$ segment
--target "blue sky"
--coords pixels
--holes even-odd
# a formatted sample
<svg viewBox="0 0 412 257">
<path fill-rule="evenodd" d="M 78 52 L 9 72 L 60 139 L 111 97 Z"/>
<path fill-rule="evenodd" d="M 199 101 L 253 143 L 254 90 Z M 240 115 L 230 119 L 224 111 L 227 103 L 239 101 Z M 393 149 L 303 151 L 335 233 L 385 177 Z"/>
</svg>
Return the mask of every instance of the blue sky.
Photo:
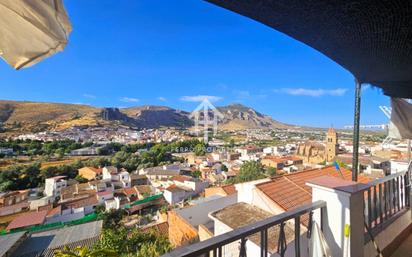
<svg viewBox="0 0 412 257">
<path fill-rule="evenodd" d="M 81 103 L 104 107 L 125 107 L 144 104 L 165 105 L 189 111 L 196 107 L 199 96 L 210 96 L 216 106 L 234 103 L 243 103 L 280 121 L 292 124 L 340 128 L 353 122 L 354 78 L 349 72 L 315 50 L 257 22 L 202 1 L 192 0 L 166 1 L 162 0 L 86 0 L 64 1 L 73 26 L 69 44 L 64 51 L 28 69 L 14 71 L 4 62 L 0 62 L 0 99 L 74 103 Z M 367 87 L 363 91 L 362 114 L 362 124 L 380 124 L 388 122 L 379 110 L 378 105 L 389 105 L 389 99 L 378 90 Z"/>
</svg>

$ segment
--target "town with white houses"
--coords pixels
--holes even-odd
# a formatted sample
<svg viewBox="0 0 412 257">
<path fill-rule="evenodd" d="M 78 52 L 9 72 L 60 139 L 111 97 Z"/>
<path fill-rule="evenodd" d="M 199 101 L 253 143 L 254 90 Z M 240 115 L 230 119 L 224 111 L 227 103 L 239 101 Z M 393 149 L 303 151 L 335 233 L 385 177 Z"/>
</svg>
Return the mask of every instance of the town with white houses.
<svg viewBox="0 0 412 257">
<path fill-rule="evenodd" d="M 0 0 L 0 257 L 412 257 L 412 0 L 235 0 L 169 1 Z"/>
<path fill-rule="evenodd" d="M 257 139 L 249 139 L 250 135 L 262 133 L 257 130 L 235 133 L 245 135 L 245 141 L 230 145 L 215 139 L 200 154 L 189 147 L 179 147 L 169 153 L 179 160 L 171 163 L 129 170 L 121 165 L 84 166 L 76 170 L 75 178 L 69 175 L 48 176 L 39 187 L 13 191 L 5 191 L 0 194 L 0 218 L 2 222 L 4 238 L 17 236 L 27 237 L 21 245 L 16 245 L 17 251 L 30 253 L 28 246 L 35 242 L 37 233 L 81 229 L 92 221 L 100 232 L 103 228 L 98 213 L 103 212 L 107 213 L 121 211 L 125 216 L 121 219 L 126 227 L 147 231 L 152 228 L 165 234 L 174 248 L 205 240 L 226 232 L 293 209 L 299 206 L 311 203 L 312 189 L 305 184 L 310 180 L 325 176 L 329 176 L 351 180 L 351 171 L 353 146 L 350 140 L 340 138 L 341 132 L 331 128 L 322 132 L 302 132 L 300 136 L 295 135 L 296 131 L 275 131 L 270 134 L 286 142 L 263 146 L 251 143 Z M 408 168 L 408 152 L 407 145 L 401 142 L 384 147 L 380 143 L 365 142 L 360 145 L 359 181 L 366 183 L 385 176 L 401 172 Z M 68 157 L 80 156 L 97 159 L 98 151 L 89 152 L 84 149 L 77 149 L 67 153 Z M 0 148 L 6 159 L 16 157 L 12 149 Z M 252 239 L 247 243 L 249 249 L 259 248 L 259 242 Z M 308 223 L 307 218 L 302 224 L 302 229 L 307 229 Z M 140 156 L 145 152 L 140 149 L 133 154 Z M 293 233 L 286 238 L 287 243 L 293 239 Z M 95 232 L 89 240 L 99 238 Z M 46 248 L 37 251 L 52 250 L 48 244 Z M 269 251 L 275 252 L 276 248 L 274 245 Z M 183 143 L 186 136 L 180 139 Z M 311 140 L 303 138 L 316 138 Z M 100 142 L 101 147 L 106 146 Z"/>
</svg>

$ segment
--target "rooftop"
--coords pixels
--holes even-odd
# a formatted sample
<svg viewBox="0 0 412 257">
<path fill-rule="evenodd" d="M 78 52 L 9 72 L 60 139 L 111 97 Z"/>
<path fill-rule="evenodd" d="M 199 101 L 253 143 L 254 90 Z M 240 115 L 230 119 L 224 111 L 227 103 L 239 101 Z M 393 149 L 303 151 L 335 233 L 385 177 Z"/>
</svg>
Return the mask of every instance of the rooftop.
<svg viewBox="0 0 412 257">
<path fill-rule="evenodd" d="M 182 183 L 186 181 L 193 181 L 194 179 L 193 177 L 182 175 L 179 175 L 172 177 L 172 180 L 182 182 Z"/>
<path fill-rule="evenodd" d="M 269 218 L 274 215 L 261 209 L 257 207 L 246 203 L 240 202 L 226 207 L 222 209 L 211 214 L 211 215 L 231 228 L 235 229 Z M 269 251 L 273 253 L 277 250 L 277 245 L 279 237 L 279 226 L 274 226 L 268 230 L 268 246 Z M 286 238 L 288 242 L 292 241 L 294 237 L 294 230 L 287 225 L 286 224 L 285 229 Z M 258 245 L 260 245 L 260 236 L 256 234 L 248 238 L 253 242 Z"/>
<path fill-rule="evenodd" d="M 336 169 L 335 167 L 329 166 L 324 168 L 308 170 L 285 175 L 273 178 L 271 181 L 255 185 L 257 188 L 278 205 L 286 211 L 311 202 L 312 200 L 312 188 L 306 185 L 306 182 L 311 179 L 323 176 L 341 177 L 340 173 Z M 351 181 L 352 172 L 344 168 L 341 168 L 342 173 L 345 180 Z M 369 179 L 361 175 L 357 178 L 360 183 L 366 183 L 370 181 Z M 307 221 L 307 217 L 303 217 L 302 221 L 305 225 Z"/>
<path fill-rule="evenodd" d="M 174 192 L 179 192 L 188 191 L 187 189 L 180 187 L 174 184 L 166 188 L 167 191 Z"/>
<path fill-rule="evenodd" d="M 97 174 L 101 174 L 102 172 L 102 168 L 86 167 L 82 167 L 84 168 L 79 169 L 79 171 L 89 171 L 93 172 Z"/>
<path fill-rule="evenodd" d="M 16 251 L 18 257 L 23 256 L 53 256 L 53 254 L 47 255 L 44 252 L 54 252 L 53 249 L 58 249 L 66 245 L 74 248 L 74 246 L 92 246 L 99 238 L 102 228 L 102 221 L 96 221 L 78 225 L 42 232 L 33 234 L 22 243 Z M 41 252 L 44 255 L 40 255 Z"/>
<path fill-rule="evenodd" d="M 6 229 L 9 230 L 36 225 L 42 224 L 45 220 L 46 216 L 48 212 L 46 209 L 45 211 L 33 212 L 24 213 L 18 216 L 8 225 Z"/>
<path fill-rule="evenodd" d="M 226 186 L 222 186 L 222 188 L 227 195 L 237 194 L 235 193 L 237 193 L 236 189 L 234 185 L 224 185 Z"/>
<path fill-rule="evenodd" d="M 65 208 L 79 208 L 87 206 L 99 204 L 97 199 L 96 194 L 93 195 L 87 196 L 87 197 L 66 202 L 63 204 Z"/>
<path fill-rule="evenodd" d="M 138 185 L 140 186 L 135 186 L 135 189 L 138 193 L 143 194 L 148 194 L 152 193 L 152 187 L 148 185 Z"/>
<path fill-rule="evenodd" d="M 17 232 L 19 233 L 14 233 L 0 236 L 0 256 L 7 256 L 6 254 L 14 247 L 16 243 L 26 235 L 26 232 Z"/>
<path fill-rule="evenodd" d="M 62 179 L 67 178 L 67 176 L 54 176 L 56 177 L 51 177 L 46 179 L 57 180 L 55 181 Z"/>
<path fill-rule="evenodd" d="M 169 226 L 168 222 L 164 222 L 160 223 L 142 228 L 142 232 L 146 233 L 153 232 L 157 233 L 161 235 L 168 235 L 169 233 Z"/>
</svg>

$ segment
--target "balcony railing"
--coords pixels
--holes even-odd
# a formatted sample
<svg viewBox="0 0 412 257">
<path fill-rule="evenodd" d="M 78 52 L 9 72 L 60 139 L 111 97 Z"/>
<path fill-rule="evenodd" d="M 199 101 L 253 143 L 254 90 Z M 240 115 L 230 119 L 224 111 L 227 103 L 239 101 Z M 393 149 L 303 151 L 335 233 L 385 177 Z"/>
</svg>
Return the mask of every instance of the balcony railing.
<svg viewBox="0 0 412 257">
<path fill-rule="evenodd" d="M 365 190 L 365 223 L 370 230 L 375 234 L 380 232 L 384 228 L 386 224 L 395 219 L 397 216 L 410 208 L 410 167 L 408 171 L 393 174 L 369 183 L 370 187 Z"/>
<path fill-rule="evenodd" d="M 294 220 L 295 227 L 294 231 L 295 235 L 294 240 L 295 256 L 301 256 L 300 241 L 301 236 L 300 225 L 301 217 L 304 215 L 309 214 L 309 223 L 311 223 L 311 218 L 314 211 L 319 209 L 321 218 L 326 209 L 326 203 L 323 201 L 318 201 L 305 205 L 292 210 L 240 228 L 192 245 L 184 246 L 162 256 L 163 257 L 194 257 L 205 256 L 222 257 L 224 246 L 240 241 L 239 257 L 246 257 L 246 244 L 247 238 L 258 233 L 260 236 L 260 257 L 268 257 L 268 230 L 273 227 L 279 225 L 279 231 L 278 252 L 281 256 L 285 256 L 287 245 L 285 233 L 285 225 L 287 221 Z"/>
</svg>

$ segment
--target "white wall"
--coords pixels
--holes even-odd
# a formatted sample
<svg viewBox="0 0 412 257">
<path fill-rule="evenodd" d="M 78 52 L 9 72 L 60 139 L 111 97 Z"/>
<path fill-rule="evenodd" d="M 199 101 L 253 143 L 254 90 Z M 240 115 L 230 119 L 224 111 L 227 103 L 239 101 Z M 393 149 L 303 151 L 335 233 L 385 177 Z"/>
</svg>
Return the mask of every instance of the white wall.
<svg viewBox="0 0 412 257">
<path fill-rule="evenodd" d="M 84 217 L 84 212 L 78 212 L 76 213 L 72 213 L 63 215 L 59 215 L 54 217 L 46 218 L 46 220 L 45 224 L 47 224 L 57 222 L 65 222 L 79 219 Z"/>
<path fill-rule="evenodd" d="M 238 202 L 243 202 L 251 204 L 253 204 L 254 196 L 252 191 L 256 189 L 255 185 L 258 184 L 265 182 L 270 181 L 270 179 L 260 179 L 262 180 L 257 180 L 249 182 L 239 184 L 235 184 L 236 189 L 238 193 Z"/>
<path fill-rule="evenodd" d="M 168 190 L 165 190 L 163 195 L 165 199 L 168 203 L 172 205 L 178 203 L 183 200 L 184 200 L 189 197 L 191 195 L 184 191 L 176 191 L 172 192 Z"/>
<path fill-rule="evenodd" d="M 61 192 L 61 189 L 67 187 L 67 181 L 63 179 L 56 180 L 52 178 L 50 178 L 45 180 L 45 188 L 44 192 L 46 196 L 54 196 L 52 197 L 60 196 Z"/>
</svg>

